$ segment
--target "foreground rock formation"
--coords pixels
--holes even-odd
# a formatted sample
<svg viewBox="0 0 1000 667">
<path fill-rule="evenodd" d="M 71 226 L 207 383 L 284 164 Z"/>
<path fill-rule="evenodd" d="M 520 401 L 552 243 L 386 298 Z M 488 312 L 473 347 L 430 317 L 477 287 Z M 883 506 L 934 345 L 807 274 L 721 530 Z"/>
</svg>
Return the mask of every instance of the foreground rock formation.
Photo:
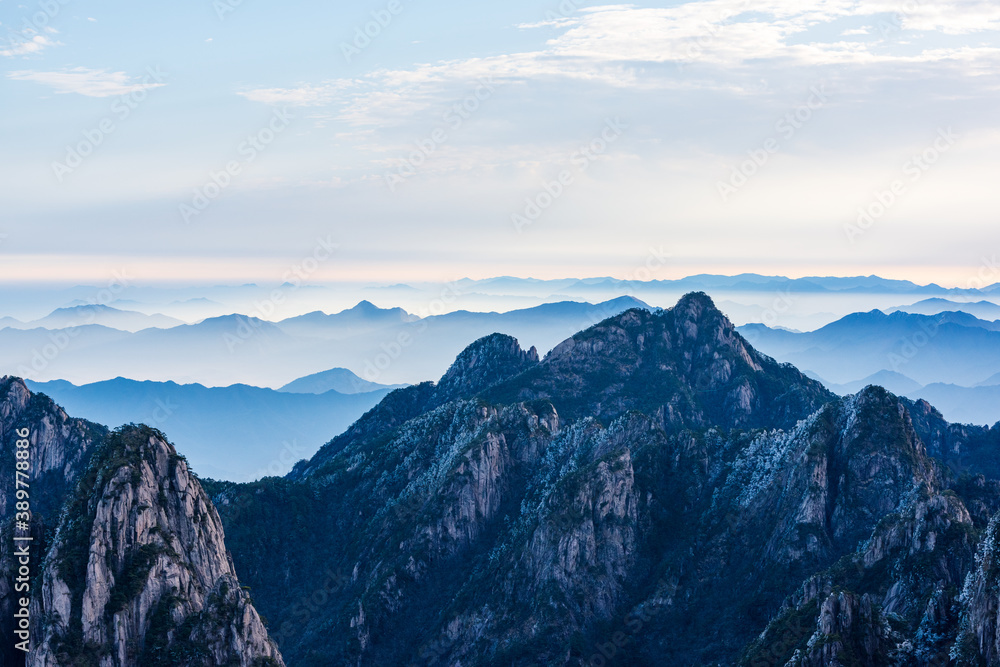
<svg viewBox="0 0 1000 667">
<path fill-rule="evenodd" d="M 0 412 L 5 450 L 13 452 L 15 429 L 28 428 L 32 463 L 31 500 L 33 508 L 62 508 L 61 515 L 37 513 L 33 519 L 32 534 L 39 539 L 32 547 L 34 594 L 31 601 L 32 651 L 21 657 L 5 645 L 4 664 L 26 659 L 27 666 L 87 665 L 114 667 L 169 665 L 284 665 L 251 601 L 238 580 L 224 542 L 224 533 L 219 516 L 197 479 L 161 433 L 147 427 L 127 426 L 113 432 L 68 417 L 43 397 L 33 397 L 19 380 L 3 379 Z M 3 562 L 11 568 L 11 522 L 5 513 Z M 10 611 L 14 592 L 0 588 L 0 602 Z M 4 483 L 5 498 L 14 498 L 12 486 Z"/>
</svg>

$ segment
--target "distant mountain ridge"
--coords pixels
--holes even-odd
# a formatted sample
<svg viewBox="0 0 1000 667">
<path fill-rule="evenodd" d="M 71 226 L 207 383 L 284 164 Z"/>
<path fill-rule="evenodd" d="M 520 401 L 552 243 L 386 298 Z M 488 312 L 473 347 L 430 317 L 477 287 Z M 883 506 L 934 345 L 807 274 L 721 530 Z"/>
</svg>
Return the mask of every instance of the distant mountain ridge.
<svg viewBox="0 0 1000 667">
<path fill-rule="evenodd" d="M 412 322 L 419 319 L 400 308 L 381 309 L 364 299 L 352 308 L 333 314 L 317 311 L 299 316 L 281 320 L 275 323 L 282 330 L 293 335 L 333 337 L 343 337 L 381 328 Z M 334 335 L 330 336 L 330 331 L 336 331 Z"/>
<path fill-rule="evenodd" d="M 119 309 L 104 305 L 96 304 L 59 308 L 43 318 L 28 322 L 21 322 L 13 318 L 3 318 L 0 322 L 0 326 L 22 329 L 30 329 L 41 328 L 53 330 L 90 325 L 94 324 L 125 331 L 134 332 L 149 328 L 166 329 L 185 324 L 182 320 L 159 314 L 149 315 L 138 312 Z"/>
<path fill-rule="evenodd" d="M 381 390 L 401 388 L 407 385 L 382 385 L 364 380 L 346 368 L 336 368 L 297 379 L 281 387 L 276 391 L 288 393 L 298 393 L 321 394 L 331 391 L 335 391 L 341 394 L 355 394 Z"/>
<path fill-rule="evenodd" d="M 89 384 L 111 376 L 136 377 L 220 386 L 243 384 L 258 386 L 285 386 L 291 377 L 302 377 L 333 368 L 348 368 L 364 380 L 384 385 L 408 384 L 439 376 L 469 341 L 496 332 L 512 335 L 545 351 L 578 330 L 633 307 L 650 307 L 637 299 L 624 297 L 598 304 L 576 302 L 558 303 L 502 313 L 473 313 L 458 311 L 416 320 L 401 309 L 378 309 L 368 303 L 331 316 L 319 313 L 278 323 L 241 315 L 214 316 L 196 324 L 128 333 L 92 324 L 68 331 L 0 329 L 0 371 L 28 377 L 37 381 L 68 379 L 76 384 Z M 56 354 L 48 355 L 42 352 L 50 349 L 56 339 Z"/>
<path fill-rule="evenodd" d="M 219 479 L 246 481 L 263 476 L 286 474 L 295 462 L 309 456 L 379 402 L 392 388 L 377 386 L 347 395 L 334 391 L 296 394 L 243 385 L 215 388 L 194 384 L 142 382 L 119 378 L 112 380 L 80 386 L 61 381 L 43 383 L 27 382 L 32 391 L 45 393 L 74 414 L 112 427 L 130 423 L 145 423 L 170 432 L 174 440 L 199 474 Z"/>
<path fill-rule="evenodd" d="M 1000 385 L 1000 323 L 981 320 L 968 313 L 945 311 L 930 315 L 914 314 L 899 310 L 888 314 L 877 311 L 852 314 L 813 332 L 799 333 L 769 328 L 762 325 L 746 325 L 739 330 L 760 349 L 780 360 L 790 362 L 807 369 L 839 395 L 852 394 L 871 384 L 883 386 L 901 396 L 932 401 L 951 422 L 990 425 L 1000 420 L 1000 406 L 993 385 Z"/>
<path fill-rule="evenodd" d="M 821 291 L 852 293 L 874 292 L 903 294 L 907 293 L 968 294 L 980 293 L 985 294 L 1000 293 L 1000 283 L 973 289 L 957 288 L 945 288 L 933 283 L 922 285 L 906 280 L 885 279 L 878 276 L 832 277 L 817 276 L 797 278 L 746 273 L 731 276 L 716 274 L 698 274 L 679 279 L 666 279 L 642 281 L 627 281 L 630 285 L 668 287 L 684 290 L 716 290 L 720 289 L 733 290 L 768 291 L 789 289 L 802 292 Z M 620 285 L 625 281 L 610 277 L 597 277 L 575 280 L 535 280 L 510 277 L 500 277 L 481 280 L 463 280 L 458 283 L 477 287 L 501 285 L 508 289 L 519 285 L 540 284 L 552 285 L 553 290 L 571 293 L 582 287 L 592 287 L 600 285 Z"/>
<path fill-rule="evenodd" d="M 974 302 L 961 302 L 938 298 L 932 298 L 917 302 L 909 306 L 901 306 L 884 311 L 890 313 L 900 311 L 917 314 L 934 315 L 944 312 L 955 311 L 964 312 L 982 320 L 991 321 L 1000 320 L 1000 306 L 990 301 L 981 300 Z"/>
<path fill-rule="evenodd" d="M 869 376 L 864 379 L 841 385 L 837 385 L 830 383 L 823 383 L 838 395 L 844 396 L 856 393 L 868 386 L 873 385 L 880 386 L 897 395 L 907 396 L 923 388 L 921 384 L 902 374 L 891 371 L 883 370 Z"/>
<path fill-rule="evenodd" d="M 833 383 L 846 383 L 886 370 L 906 375 L 922 385 L 938 382 L 950 382 L 971 387 L 1000 371 L 1000 323 L 982 321 L 966 313 L 945 312 L 930 316 L 900 312 L 889 314 L 874 310 L 866 313 L 854 313 L 812 332 L 798 333 L 774 329 L 758 324 L 745 325 L 739 329 L 757 348 L 776 358 L 810 370 Z"/>
<path fill-rule="evenodd" d="M 992 379 L 973 387 L 967 387 L 946 383 L 932 383 L 925 386 L 901 374 L 890 371 L 881 371 L 862 380 L 840 385 L 823 381 L 825 386 L 839 395 L 844 396 L 856 393 L 871 385 L 883 387 L 895 394 L 915 400 L 925 400 L 932 404 L 952 423 L 985 425 L 989 426 L 1000 421 L 1000 376 L 996 376 Z M 812 376 L 816 379 L 823 380 L 817 376 Z"/>
</svg>

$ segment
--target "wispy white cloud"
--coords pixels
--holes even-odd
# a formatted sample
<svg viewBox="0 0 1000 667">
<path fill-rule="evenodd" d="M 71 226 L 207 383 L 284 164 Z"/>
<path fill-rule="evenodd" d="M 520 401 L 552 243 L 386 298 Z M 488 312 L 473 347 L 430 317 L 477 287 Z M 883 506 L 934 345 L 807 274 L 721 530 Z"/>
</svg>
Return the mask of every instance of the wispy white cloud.
<svg viewBox="0 0 1000 667">
<path fill-rule="evenodd" d="M 829 75 L 862 92 L 887 79 L 920 77 L 964 82 L 963 94 L 993 94 L 1000 84 L 1000 32 L 995 32 L 1000 15 L 1000 4 L 975 0 L 945 0 L 917 3 L 909 0 L 704 0 L 654 8 L 620 4 L 587 8 L 568 17 L 519 26 L 524 29 L 550 29 L 553 35 L 536 50 L 418 64 L 405 68 L 381 69 L 353 79 L 335 79 L 287 87 L 245 90 L 238 94 L 252 101 L 285 106 L 324 107 L 329 119 L 354 128 L 376 128 L 386 141 L 388 129 L 410 125 L 417 118 L 433 121 L 432 114 L 466 96 L 486 79 L 494 85 L 566 85 L 606 87 L 645 93 L 707 91 L 743 97 L 762 97 L 773 93 L 760 81 L 784 81 L 786 86 L 808 85 Z M 954 35 L 974 32 L 982 33 L 962 46 L 953 37 L 942 42 L 941 34 Z"/>
<path fill-rule="evenodd" d="M 15 80 L 31 81 L 51 87 L 58 94 L 74 93 L 90 97 L 111 97 L 159 87 L 167 84 L 150 82 L 149 77 L 142 79 L 130 76 L 124 72 L 111 72 L 101 69 L 90 69 L 81 67 L 56 71 L 37 71 L 23 70 L 8 73 L 8 77 Z"/>
<path fill-rule="evenodd" d="M 918 31 L 939 32 L 949 35 L 961 35 L 1000 30 L 1000 6 L 992 0 L 936 0 L 932 2 L 919 2 L 912 0 L 866 0 L 859 3 L 856 15 L 889 15 L 889 21 L 898 23 L 902 29 Z"/>
<path fill-rule="evenodd" d="M 280 106 L 297 106 L 301 107 L 324 106 L 332 102 L 338 92 L 350 86 L 350 82 L 345 80 L 335 80 L 316 85 L 306 84 L 285 88 L 262 88 L 239 91 L 237 94 L 251 101 Z"/>
<path fill-rule="evenodd" d="M 567 27 L 573 25 L 573 20 L 569 18 L 555 18 L 539 22 L 518 24 L 517 27 L 521 29 L 530 29 L 548 27 Z"/>
<path fill-rule="evenodd" d="M 5 43 L 0 42 L 0 56 L 11 57 L 37 54 L 49 47 L 56 46 L 60 43 L 43 35 L 35 35 L 23 39 L 16 37 L 8 39 Z"/>
<path fill-rule="evenodd" d="M 787 0 L 764 0 L 751 5 L 744 0 L 710 0 L 706 2 L 690 2 L 671 8 L 639 8 L 621 5 L 592 8 L 582 12 L 571 28 L 547 44 L 552 55 L 583 58 L 596 63 L 617 61 L 638 63 L 691 62 L 730 67 L 754 61 L 785 60 L 797 65 L 858 64 L 905 62 L 910 56 L 862 43 L 805 39 L 810 30 L 846 18 L 879 18 L 886 31 L 929 31 L 953 34 L 1000 29 L 1000 5 L 969 0 L 929 3 L 839 0 L 804 4 Z"/>
</svg>

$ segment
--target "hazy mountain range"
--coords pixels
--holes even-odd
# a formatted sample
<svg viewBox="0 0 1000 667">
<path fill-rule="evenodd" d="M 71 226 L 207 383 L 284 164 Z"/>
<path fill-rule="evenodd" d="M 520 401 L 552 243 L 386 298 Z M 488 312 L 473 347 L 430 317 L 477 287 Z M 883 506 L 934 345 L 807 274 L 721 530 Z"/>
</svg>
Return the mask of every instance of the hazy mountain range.
<svg viewBox="0 0 1000 667">
<path fill-rule="evenodd" d="M 35 381 L 67 380 L 76 384 L 86 384 L 117 376 L 218 386 L 238 383 L 279 388 L 300 377 L 336 367 L 347 368 L 367 381 L 385 385 L 414 383 L 440 375 L 468 341 L 497 331 L 514 335 L 546 351 L 575 331 L 633 307 L 649 307 L 629 296 L 596 305 L 576 302 L 556 303 L 502 313 L 475 313 L 460 311 L 418 319 L 399 309 L 380 309 L 367 302 L 336 314 L 314 313 L 274 322 L 241 315 L 226 315 L 168 329 L 147 329 L 133 333 L 93 324 L 67 329 L 0 329 L 0 372 L 29 377 Z"/>
<path fill-rule="evenodd" d="M 934 315 L 945 312 L 964 312 L 984 321 L 993 321 L 1000 320 L 1000 306 L 990 301 L 962 302 L 938 298 L 931 298 L 910 305 L 887 309 L 886 313 L 901 311 L 915 314 Z"/>
<path fill-rule="evenodd" d="M 45 393 L 73 414 L 112 427 L 132 423 L 142 423 L 169 432 L 198 474 L 219 479 L 243 481 L 287 473 L 296 461 L 308 457 L 379 402 L 393 388 L 367 383 L 341 368 L 326 375 L 348 388 L 355 383 L 364 390 L 292 393 L 242 385 L 208 388 L 198 384 L 180 385 L 173 382 L 140 382 L 122 378 L 80 386 L 63 381 L 27 382 L 32 391 Z M 316 379 L 305 379 L 299 382 L 313 383 Z"/>
<path fill-rule="evenodd" d="M 34 329 L 41 328 L 54 330 L 70 328 L 93 324 L 120 330 L 133 332 L 149 328 L 171 328 L 186 323 L 181 320 L 160 314 L 147 315 L 139 312 L 124 310 L 103 305 L 79 305 L 57 309 L 44 318 L 28 322 L 21 322 L 13 318 L 7 317 L 0 319 L 0 327 L 8 327 L 18 329 Z"/>
<path fill-rule="evenodd" d="M 416 383 L 440 374 L 466 341 L 497 331 L 531 342 L 544 353 L 571 332 L 634 306 L 651 307 L 629 295 L 598 304 L 566 301 L 501 312 L 453 311 L 421 318 L 401 308 L 379 308 L 367 300 L 335 314 L 318 311 L 272 321 L 245 315 L 223 315 L 184 325 L 174 318 L 98 306 L 79 306 L 60 309 L 40 319 L 0 328 L 0 370 L 40 381 L 67 380 L 80 386 L 116 376 L 211 386 L 243 384 L 316 394 L 330 389 L 345 393 Z M 991 403 L 991 376 L 1000 374 L 995 336 L 1000 330 L 1000 320 L 981 319 L 1000 313 L 1000 307 L 987 300 L 931 298 L 835 318 L 832 312 L 811 310 L 802 295 L 828 293 L 838 303 L 863 301 L 873 294 L 897 299 L 924 289 L 911 283 L 874 278 L 793 280 L 747 274 L 733 277 L 696 276 L 678 281 L 647 281 L 642 288 L 679 284 L 711 286 L 716 291 L 765 286 L 777 290 L 769 307 L 724 299 L 719 306 L 735 321 L 763 320 L 769 324 L 747 324 L 741 329 L 748 338 L 777 359 L 798 364 L 840 393 L 849 393 L 888 372 L 885 381 L 902 395 L 934 397 L 949 420 L 989 423 L 998 416 Z M 484 293 L 521 299 L 524 294 L 612 286 L 611 279 L 547 281 L 500 278 L 458 283 Z M 422 292 L 428 286 L 395 285 L 376 288 L 384 294 Z M 207 289 L 215 295 L 241 293 L 257 286 Z M 325 368 L 348 368 L 354 379 L 335 379 Z M 204 297 L 174 303 L 219 304 Z M 618 282 L 616 290 L 633 290 L 636 284 Z M 787 326 L 791 322 L 808 329 L 803 331 Z M 893 383 L 896 376 L 907 379 L 901 384 Z"/>
<path fill-rule="evenodd" d="M 1000 377 L 1000 321 L 985 321 L 963 312 L 942 312 L 932 315 L 913 314 L 901 311 L 886 314 L 880 311 L 853 314 L 812 332 L 798 332 L 769 328 L 762 325 L 745 325 L 739 329 L 757 348 L 781 361 L 796 364 L 840 394 L 852 393 L 868 384 L 880 384 L 902 395 L 930 400 L 953 422 L 991 424 L 1000 419 L 1000 404 L 995 401 Z"/>
<path fill-rule="evenodd" d="M 828 667 L 852 665 L 997 665 L 1000 567 L 996 552 L 1000 503 L 1000 427 L 951 426 L 928 402 L 902 399 L 877 386 L 839 398 L 814 379 L 753 349 L 705 294 L 690 294 L 669 311 L 632 309 L 568 337 L 544 357 L 504 334 L 491 334 L 464 348 L 440 379 L 395 391 L 287 476 L 246 484 L 196 479 L 162 432 L 134 425 L 114 432 L 72 418 L 13 378 L 0 381 L 0 447 L 13 460 L 15 428 L 27 427 L 39 466 L 30 473 L 38 554 L 32 570 L 31 623 L 45 664 L 172 665 L 559 665 L 782 665 Z M 0 468 L 0 570 L 14 573 L 13 524 L 5 507 L 13 490 L 11 467 Z M 8 634 L 16 599 L 0 587 L 0 622 Z"/>
<path fill-rule="evenodd" d="M 839 395 L 845 396 L 854 393 L 870 385 L 882 386 L 898 395 L 914 399 L 923 399 L 936 406 L 948 420 L 957 423 L 989 425 L 1000 419 L 1000 376 L 995 376 L 972 387 L 967 387 L 946 383 L 934 383 L 923 386 L 905 375 L 889 371 L 880 371 L 864 379 L 841 385 L 823 381 L 818 375 L 810 374 L 815 379 L 822 381 L 830 389 Z"/>
<path fill-rule="evenodd" d="M 798 329 L 813 328 L 817 312 L 830 314 L 823 325 L 852 312 L 894 307 L 926 299 L 943 298 L 962 303 L 1000 297 L 1000 284 L 987 285 L 975 279 L 971 270 L 968 287 L 952 288 L 885 279 L 876 276 L 845 278 L 816 277 L 796 279 L 748 274 L 733 276 L 701 275 L 669 280 L 656 279 L 668 268 L 667 258 L 651 252 L 648 275 L 639 270 L 635 280 L 603 278 L 544 280 L 507 277 L 439 283 L 380 284 L 334 283 L 321 285 L 267 284 L 180 286 L 151 286 L 135 284 L 123 275 L 106 285 L 30 288 L 0 292 L 0 313 L 26 322 L 42 318 L 55 309 L 94 303 L 151 315 L 160 314 L 192 323 L 210 317 L 241 313 L 267 320 L 285 319 L 313 311 L 338 312 L 367 299 L 384 308 L 399 307 L 422 317 L 459 309 L 478 312 L 520 310 L 547 303 L 570 300 L 597 303 L 628 294 L 655 306 L 669 307 L 684 293 L 697 289 L 713 294 L 718 303 L 728 302 L 748 308 L 745 313 L 733 311 L 738 323 L 768 322 L 759 318 L 778 302 L 784 326 Z"/>
</svg>

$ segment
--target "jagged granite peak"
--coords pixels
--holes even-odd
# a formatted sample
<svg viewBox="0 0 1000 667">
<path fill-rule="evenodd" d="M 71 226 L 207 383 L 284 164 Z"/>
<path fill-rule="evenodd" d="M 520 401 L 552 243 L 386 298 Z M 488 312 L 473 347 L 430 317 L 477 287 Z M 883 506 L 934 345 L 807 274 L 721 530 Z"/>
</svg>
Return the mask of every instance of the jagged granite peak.
<svg viewBox="0 0 1000 667">
<path fill-rule="evenodd" d="M 538 366 L 486 393 L 489 398 L 505 402 L 543 398 L 553 399 L 563 416 L 572 419 L 591 415 L 608 422 L 634 409 L 656 417 L 667 428 L 687 426 L 789 427 L 835 397 L 822 384 L 807 377 L 790 365 L 779 363 L 753 349 L 707 295 L 699 292 L 686 295 L 671 309 L 657 313 L 635 308 L 599 323 L 556 346 Z"/>
<path fill-rule="evenodd" d="M 34 513 L 55 520 L 67 492 L 75 486 L 77 476 L 85 466 L 94 445 L 108 434 L 105 427 L 84 420 L 71 418 L 45 394 L 33 394 L 19 377 L 0 377 L 0 451 L 7 461 L 14 461 L 15 430 L 28 428 L 32 463 L 28 481 L 36 490 L 33 506 Z M 14 497 L 14 466 L 0 466 L 0 517 L 9 517 L 8 504 Z"/>
<path fill-rule="evenodd" d="M 516 339 L 508 335 L 495 333 L 475 341 L 462 351 L 448 370 L 436 384 L 428 382 L 395 390 L 389 394 L 374 408 L 364 415 L 344 433 L 323 447 L 313 459 L 296 464 L 290 476 L 297 479 L 310 474 L 351 443 L 358 443 L 397 427 L 409 420 L 453 400 L 473 397 L 485 390 L 517 375 L 539 363 L 539 356 L 536 349 L 523 350 Z"/>
<path fill-rule="evenodd" d="M 608 423 L 634 409 L 654 417 L 666 429 L 714 424 L 729 427 L 789 427 L 837 396 L 788 364 L 780 364 L 753 349 L 707 295 L 699 292 L 684 296 L 673 309 L 656 313 L 638 307 L 608 319 L 562 342 L 539 363 L 536 348 L 524 351 L 514 337 L 496 333 L 475 341 L 463 351 L 434 389 L 430 382 L 394 391 L 342 435 L 327 444 L 311 461 L 298 463 L 291 475 L 294 479 L 310 474 L 351 443 L 397 426 L 448 401 L 482 396 L 487 401 L 502 404 L 551 399 L 562 419 L 571 421 L 591 415 Z"/>
<path fill-rule="evenodd" d="M 983 663 L 965 635 L 981 630 L 970 618 L 995 624 L 996 614 L 970 615 L 969 596 L 976 596 L 974 564 L 977 535 L 986 517 L 971 515 L 962 499 L 952 491 L 933 485 L 924 487 L 878 523 L 869 539 L 826 571 L 809 578 L 785 604 L 762 635 L 749 648 L 741 665 L 755 665 L 769 659 L 795 667 L 848 665 L 914 665 L 922 667 L 995 664 L 988 648 L 980 653 L 987 660 Z M 963 660 L 951 662 L 956 654 L 963 653 Z"/>
<path fill-rule="evenodd" d="M 222 524 L 215 509 L 185 461 L 156 429 L 126 426 L 114 432 L 97 448 L 64 514 L 44 562 L 39 593 L 32 599 L 32 615 L 38 625 L 39 644 L 29 653 L 27 665 L 48 666 L 93 664 L 110 667 L 169 665 L 200 666 L 230 664 L 246 667 L 284 664 L 247 592 L 241 588 L 225 545 Z"/>
<path fill-rule="evenodd" d="M 978 560 L 974 558 L 984 527 L 997 509 L 997 482 L 980 477 L 956 480 L 940 462 L 929 457 L 915 430 L 906 402 L 874 386 L 844 400 L 847 467 L 841 467 L 840 481 L 857 488 L 837 491 L 850 495 L 839 520 L 855 527 L 842 536 L 841 545 L 858 545 L 829 568 L 808 578 L 794 595 L 790 596 L 757 640 L 745 652 L 741 665 L 781 664 L 793 667 L 834 667 L 838 665 L 913 665 L 923 667 L 998 664 L 988 636 L 996 626 L 996 604 L 984 583 L 989 579 L 989 532 L 980 546 Z M 833 488 L 821 480 L 820 487 Z"/>
<path fill-rule="evenodd" d="M 471 397 L 536 365 L 539 361 L 538 351 L 533 347 L 526 351 L 522 349 L 517 339 L 508 335 L 496 333 L 477 340 L 464 349 L 438 383 L 435 400 L 442 404 L 451 400 Z"/>
</svg>

